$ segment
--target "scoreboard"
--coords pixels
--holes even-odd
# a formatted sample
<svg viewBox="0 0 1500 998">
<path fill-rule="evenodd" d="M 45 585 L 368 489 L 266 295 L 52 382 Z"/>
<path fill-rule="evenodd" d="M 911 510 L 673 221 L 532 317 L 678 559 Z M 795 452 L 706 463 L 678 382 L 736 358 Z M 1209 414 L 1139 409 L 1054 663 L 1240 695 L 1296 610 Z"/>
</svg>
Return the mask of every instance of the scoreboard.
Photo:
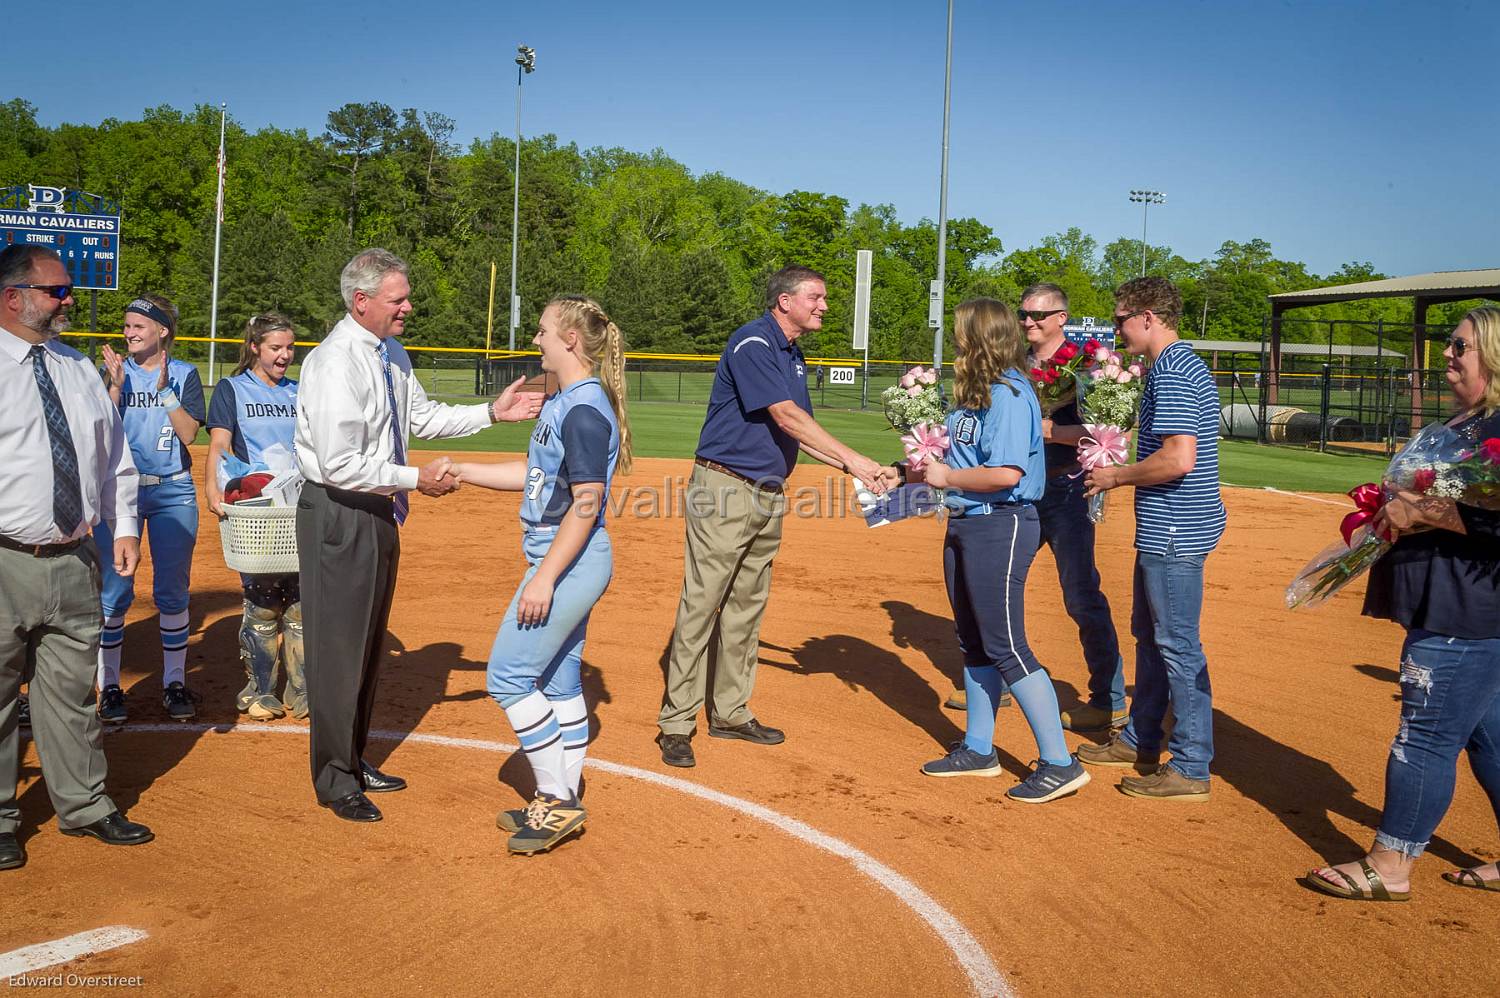
<svg viewBox="0 0 1500 998">
<path fill-rule="evenodd" d="M 1115 336 L 1112 324 L 1099 324 L 1091 317 L 1085 317 L 1075 322 L 1070 322 L 1064 326 L 1065 339 L 1082 348 L 1089 340 L 1096 340 L 1104 346 L 1114 350 Z"/>
<path fill-rule="evenodd" d="M 0 193 L 0 248 L 21 244 L 46 246 L 59 254 L 75 288 L 85 290 L 118 290 L 121 219 L 118 214 L 87 213 L 61 210 L 65 202 L 76 207 L 82 205 L 82 199 L 54 188 L 18 187 Z M 20 192 L 30 190 L 30 210 L 8 207 L 23 199 Z M 103 199 L 89 199 L 96 204 L 104 204 Z"/>
</svg>

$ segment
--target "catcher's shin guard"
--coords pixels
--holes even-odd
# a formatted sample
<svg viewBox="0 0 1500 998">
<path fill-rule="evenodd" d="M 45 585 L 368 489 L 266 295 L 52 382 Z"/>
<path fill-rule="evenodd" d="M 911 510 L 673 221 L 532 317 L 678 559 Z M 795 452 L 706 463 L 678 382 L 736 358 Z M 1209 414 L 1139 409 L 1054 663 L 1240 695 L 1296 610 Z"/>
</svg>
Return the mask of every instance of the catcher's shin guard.
<svg viewBox="0 0 1500 998">
<path fill-rule="evenodd" d="M 244 603 L 242 622 L 239 633 L 240 655 L 247 674 L 247 687 L 241 695 L 242 702 L 257 695 L 274 693 L 278 670 L 277 664 L 281 614 L 277 610 L 255 605 L 247 599 Z"/>
<path fill-rule="evenodd" d="M 286 608 L 283 617 L 282 658 L 287 677 L 285 696 L 286 706 L 293 716 L 300 719 L 306 717 L 308 713 L 303 650 L 303 628 L 300 602 L 294 602 Z"/>
</svg>

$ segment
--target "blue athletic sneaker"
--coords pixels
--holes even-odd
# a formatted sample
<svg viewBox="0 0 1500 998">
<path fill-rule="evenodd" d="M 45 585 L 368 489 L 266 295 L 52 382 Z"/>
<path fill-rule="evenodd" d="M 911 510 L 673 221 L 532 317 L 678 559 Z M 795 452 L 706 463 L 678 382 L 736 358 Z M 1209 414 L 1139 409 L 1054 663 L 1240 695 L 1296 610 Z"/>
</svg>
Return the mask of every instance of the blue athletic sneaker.
<svg viewBox="0 0 1500 998">
<path fill-rule="evenodd" d="M 1068 766 L 1060 766 L 1037 760 L 1032 771 L 1021 783 L 1007 791 L 1006 797 L 1018 802 L 1040 804 L 1074 793 L 1090 782 L 1091 776 L 1075 756 L 1071 756 Z"/>
<path fill-rule="evenodd" d="M 946 756 L 923 765 L 920 769 L 924 775 L 936 777 L 977 776 L 986 777 L 994 777 L 1000 775 L 1001 769 L 997 751 L 993 749 L 986 755 L 982 755 L 972 750 L 963 742 L 959 742 Z"/>
</svg>

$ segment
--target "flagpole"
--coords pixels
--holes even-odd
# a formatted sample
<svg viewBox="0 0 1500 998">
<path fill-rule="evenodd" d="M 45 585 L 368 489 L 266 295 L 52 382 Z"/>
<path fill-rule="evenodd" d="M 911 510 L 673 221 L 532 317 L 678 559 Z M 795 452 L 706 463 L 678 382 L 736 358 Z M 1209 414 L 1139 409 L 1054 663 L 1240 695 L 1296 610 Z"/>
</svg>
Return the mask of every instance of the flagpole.
<svg viewBox="0 0 1500 998">
<path fill-rule="evenodd" d="M 217 319 L 222 225 L 224 214 L 224 198 L 226 162 L 224 145 L 228 104 L 221 102 L 221 129 L 217 160 L 217 181 L 214 252 L 211 299 L 210 330 L 209 383 L 211 388 L 216 382 L 215 372 Z"/>
</svg>

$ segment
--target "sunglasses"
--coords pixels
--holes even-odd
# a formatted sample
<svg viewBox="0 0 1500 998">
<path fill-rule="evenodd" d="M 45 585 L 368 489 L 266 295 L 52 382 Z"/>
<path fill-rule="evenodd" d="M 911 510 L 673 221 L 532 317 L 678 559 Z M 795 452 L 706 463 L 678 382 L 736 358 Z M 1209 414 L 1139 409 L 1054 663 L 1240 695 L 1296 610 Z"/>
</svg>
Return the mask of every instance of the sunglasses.
<svg viewBox="0 0 1500 998">
<path fill-rule="evenodd" d="M 1450 335 L 1445 342 L 1445 346 L 1452 349 L 1455 358 L 1462 358 L 1472 344 L 1468 341 L 1455 335 Z"/>
<path fill-rule="evenodd" d="M 59 285 L 15 284 L 9 286 L 15 288 L 37 290 L 42 291 L 59 301 L 65 300 L 73 294 L 73 285 L 69 284 Z"/>
<path fill-rule="evenodd" d="M 1051 316 L 1064 312 L 1064 309 L 1036 310 L 1019 309 L 1017 313 L 1020 320 L 1024 321 L 1028 319 L 1034 322 L 1040 322 Z"/>
<path fill-rule="evenodd" d="M 1139 315 L 1145 314 L 1150 309 L 1143 309 L 1128 313 L 1124 315 L 1113 315 L 1113 324 L 1116 329 L 1120 329 L 1130 319 Z"/>
</svg>

